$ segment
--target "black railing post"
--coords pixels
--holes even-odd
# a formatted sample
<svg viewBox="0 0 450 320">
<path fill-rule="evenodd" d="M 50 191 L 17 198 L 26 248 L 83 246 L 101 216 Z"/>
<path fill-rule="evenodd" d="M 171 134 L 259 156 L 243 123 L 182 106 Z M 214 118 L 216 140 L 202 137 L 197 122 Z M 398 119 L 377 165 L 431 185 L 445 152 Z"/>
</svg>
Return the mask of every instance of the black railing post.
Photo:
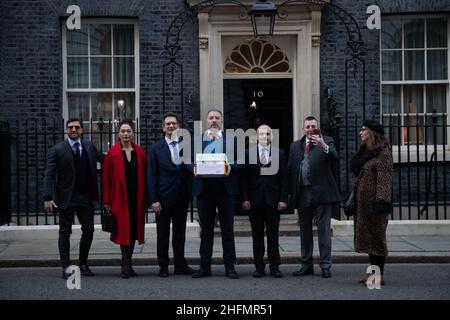
<svg viewBox="0 0 450 320">
<path fill-rule="evenodd" d="M 0 172 L 2 172 L 2 177 L 0 180 L 0 225 L 9 224 L 11 220 L 11 162 L 11 137 L 10 126 L 9 122 L 0 121 L 0 151 L 1 149 L 0 158 Z"/>
<path fill-rule="evenodd" d="M 35 140 L 34 146 L 35 156 L 34 162 L 35 166 L 35 211 L 36 225 L 39 225 L 39 204 L 38 200 L 39 190 L 39 185 L 38 164 L 39 160 L 38 143 L 39 139 L 38 130 L 38 124 L 37 119 L 35 119 L 34 124 L 34 126 L 35 136 L 33 137 Z"/>
<path fill-rule="evenodd" d="M 438 186 L 438 174 L 437 169 L 438 171 L 437 150 L 437 123 L 438 117 L 436 113 L 436 110 L 433 109 L 432 117 L 433 137 L 433 145 L 434 165 L 433 164 L 434 172 L 434 179 L 435 201 L 435 219 L 438 220 L 439 218 L 438 209 L 439 205 L 438 198 L 439 193 Z"/>
<path fill-rule="evenodd" d="M 103 135 L 104 123 L 103 118 L 104 117 L 100 116 L 98 121 L 97 122 L 98 130 L 100 137 L 99 135 L 100 152 L 104 153 L 103 152 Z M 100 206 L 100 213 L 102 216 L 103 212 L 103 186 L 101 176 L 102 178 L 103 170 L 103 163 L 101 163 L 100 168 L 100 184 L 99 182 L 100 188 L 99 200 Z"/>
<path fill-rule="evenodd" d="M 447 217 L 447 190 L 446 185 L 447 181 L 446 176 L 446 155 L 447 135 L 447 114 L 444 114 L 442 130 L 443 138 L 442 145 L 443 159 L 443 196 L 444 214 L 444 218 L 446 221 Z"/>
<path fill-rule="evenodd" d="M 191 138 L 192 140 L 193 136 L 195 140 L 194 133 L 194 122 L 191 115 L 188 121 L 188 131 L 190 132 Z M 194 220 L 194 198 L 191 193 L 190 208 L 190 220 L 192 224 Z M 194 152 L 192 149 L 191 152 Z"/>
</svg>

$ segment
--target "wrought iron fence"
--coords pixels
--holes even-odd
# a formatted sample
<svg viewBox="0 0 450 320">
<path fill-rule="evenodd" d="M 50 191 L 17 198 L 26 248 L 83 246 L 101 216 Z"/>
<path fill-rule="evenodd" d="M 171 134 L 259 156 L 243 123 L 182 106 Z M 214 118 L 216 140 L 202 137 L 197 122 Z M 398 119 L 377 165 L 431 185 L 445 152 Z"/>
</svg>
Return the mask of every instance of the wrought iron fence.
<svg viewBox="0 0 450 320">
<path fill-rule="evenodd" d="M 449 136 L 447 114 L 393 114 L 383 117 L 382 121 L 386 135 L 391 144 L 391 149 L 394 163 L 393 190 L 392 196 L 394 208 L 391 218 L 397 220 L 410 219 L 448 219 L 447 211 L 450 200 L 447 190 L 450 185 L 450 177 L 447 173 L 450 148 L 448 144 Z M 348 190 L 350 177 L 349 164 L 352 157 L 356 152 L 360 144 L 359 133 L 363 119 L 359 114 L 348 117 L 347 124 L 336 129 L 340 138 L 338 142 L 341 155 L 340 174 L 341 179 L 340 184 L 343 193 Z"/>
<path fill-rule="evenodd" d="M 394 162 L 393 194 L 394 210 L 391 218 L 396 220 L 411 219 L 447 219 L 447 205 L 450 201 L 447 191 L 450 179 L 447 170 L 449 156 L 447 115 L 419 115 L 402 115 L 398 114 L 383 118 L 385 130 L 391 143 Z M 57 214 L 45 213 L 43 206 L 42 189 L 42 182 L 48 150 L 66 136 L 63 120 L 41 120 L 19 120 L 0 123 L 0 167 L 2 174 L 0 186 L 0 224 L 13 223 L 19 225 L 35 225 L 58 224 Z M 360 143 L 359 132 L 362 119 L 358 114 L 348 115 L 345 125 L 337 124 L 330 134 L 334 136 L 340 156 L 338 180 L 343 195 L 349 189 L 349 163 Z M 93 141 L 100 151 L 104 152 L 116 142 L 117 121 L 84 121 L 84 138 Z M 150 121 L 136 119 L 136 142 L 145 148 L 159 139 L 162 135 L 160 120 Z M 194 202 L 191 202 L 191 222 L 194 214 Z M 147 216 L 147 221 L 153 216 L 150 210 Z M 103 209 L 98 206 L 97 214 Z M 101 174 L 101 164 L 97 167 Z"/>
</svg>

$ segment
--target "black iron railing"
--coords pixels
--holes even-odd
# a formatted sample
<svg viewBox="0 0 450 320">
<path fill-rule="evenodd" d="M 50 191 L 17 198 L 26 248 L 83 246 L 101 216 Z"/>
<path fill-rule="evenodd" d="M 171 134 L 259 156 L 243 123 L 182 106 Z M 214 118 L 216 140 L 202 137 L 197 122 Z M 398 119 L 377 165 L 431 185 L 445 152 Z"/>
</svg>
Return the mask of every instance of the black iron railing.
<svg viewBox="0 0 450 320">
<path fill-rule="evenodd" d="M 383 124 L 387 135 L 392 144 L 394 167 L 393 192 L 394 212 L 391 218 L 396 220 L 415 219 L 448 219 L 447 206 L 450 200 L 447 190 L 450 185 L 450 176 L 447 171 L 449 155 L 448 136 L 449 132 L 446 114 L 435 114 L 423 115 L 391 115 L 383 117 Z M 0 224 L 12 223 L 19 225 L 35 225 L 58 224 L 57 214 L 44 213 L 42 193 L 42 182 L 48 150 L 65 137 L 64 121 L 43 119 L 6 122 L 0 123 L 0 164 L 2 173 L 0 199 Z M 334 135 L 341 159 L 338 169 L 338 180 L 343 195 L 348 190 L 350 174 L 348 162 L 356 152 L 360 142 L 359 135 L 360 126 L 363 120 L 361 115 L 355 114 L 347 117 L 343 124 L 337 123 L 329 134 Z M 89 121 L 84 123 L 84 138 L 93 141 L 103 153 L 116 142 L 117 121 Z M 136 122 L 136 143 L 146 148 L 162 137 L 161 121 L 137 120 Z M 192 201 L 191 208 L 191 222 L 193 219 L 195 205 Z M 150 210 L 147 216 L 147 223 L 153 215 Z M 99 205 L 97 213 L 103 210 Z M 101 165 L 97 167 L 101 175 Z"/>
</svg>

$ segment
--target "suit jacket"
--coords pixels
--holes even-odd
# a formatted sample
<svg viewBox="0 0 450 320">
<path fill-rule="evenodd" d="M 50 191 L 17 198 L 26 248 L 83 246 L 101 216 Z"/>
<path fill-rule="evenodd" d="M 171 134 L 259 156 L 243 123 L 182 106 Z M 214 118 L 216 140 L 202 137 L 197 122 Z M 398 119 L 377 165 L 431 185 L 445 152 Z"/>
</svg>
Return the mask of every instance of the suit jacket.
<svg viewBox="0 0 450 320">
<path fill-rule="evenodd" d="M 229 161 L 233 160 L 233 163 L 231 163 L 231 171 L 229 175 L 225 177 L 217 178 L 213 178 L 218 180 L 218 183 L 223 183 L 226 191 L 228 195 L 235 195 L 239 194 L 239 189 L 238 174 L 239 166 L 236 161 L 236 159 L 228 159 Z M 202 194 L 204 187 L 204 183 L 205 179 L 210 179 L 212 178 L 196 177 L 194 176 L 193 180 L 193 184 L 192 191 L 193 196 L 198 196 Z M 226 153 L 227 147 L 226 140 L 226 136 L 224 132 L 221 138 L 212 142 L 212 141 L 202 141 L 202 151 L 211 143 L 216 143 L 222 145 L 222 153 Z M 234 154 L 237 158 L 236 144 L 234 144 L 235 150 Z M 193 169 L 193 165 L 189 165 L 188 168 Z M 193 147 L 192 150 L 196 150 Z M 195 157 L 195 154 L 192 155 Z"/>
<path fill-rule="evenodd" d="M 255 147 L 248 151 L 257 153 L 257 164 L 248 164 L 244 167 L 242 177 L 242 201 L 249 201 L 253 207 L 264 203 L 272 207 L 277 207 L 279 202 L 288 202 L 288 181 L 287 164 L 285 154 L 283 150 L 271 147 L 271 158 L 277 151 L 279 156 L 279 167 L 277 173 L 273 175 L 261 175 L 261 167 L 270 166 L 270 163 L 266 165 L 261 165 L 258 149 L 259 148 Z"/>
<path fill-rule="evenodd" d="M 192 182 L 190 173 L 184 164 L 176 165 L 172 162 L 170 150 L 164 138 L 150 146 L 148 152 L 148 162 L 147 179 L 149 196 L 151 203 L 160 202 L 164 208 L 164 206 L 172 206 L 180 202 L 189 201 L 191 197 L 191 186 Z"/>
<path fill-rule="evenodd" d="M 313 203 L 318 204 L 329 204 L 341 201 L 338 189 L 333 173 L 332 168 L 333 162 L 339 161 L 339 156 L 335 148 L 333 138 L 328 136 L 323 136 L 324 141 L 329 147 L 328 155 L 318 147 L 312 147 L 310 150 L 310 179 L 313 197 Z M 293 205 L 297 205 L 298 192 L 301 192 L 299 180 L 301 176 L 301 163 L 304 157 L 305 147 L 305 135 L 301 139 L 291 143 L 288 163 L 289 187 L 289 192 L 292 196 Z"/>
<path fill-rule="evenodd" d="M 110 238 L 114 243 L 122 245 L 130 245 L 130 220 L 125 170 L 125 162 L 122 151 L 122 146 L 119 141 L 111 148 L 105 158 L 104 170 L 102 180 L 103 184 L 103 203 L 111 205 L 111 210 L 112 214 L 116 219 L 118 227 L 117 233 L 112 233 Z M 138 167 L 137 196 L 137 222 L 138 240 L 139 244 L 144 243 L 145 214 L 148 207 L 146 176 L 147 164 L 147 155 L 144 149 L 134 143 L 134 149 L 136 154 Z"/>
<path fill-rule="evenodd" d="M 72 149 L 69 144 L 68 139 L 53 146 L 47 155 L 47 162 L 43 182 L 43 195 L 45 201 L 54 200 L 57 206 L 63 210 L 68 208 L 73 195 L 76 177 L 76 172 L 74 160 L 74 154 Z M 90 195 L 92 201 L 98 201 L 97 162 L 103 162 L 104 155 L 98 151 L 94 145 L 87 141 L 81 140 L 82 147 L 89 160 L 90 168 Z"/>
</svg>

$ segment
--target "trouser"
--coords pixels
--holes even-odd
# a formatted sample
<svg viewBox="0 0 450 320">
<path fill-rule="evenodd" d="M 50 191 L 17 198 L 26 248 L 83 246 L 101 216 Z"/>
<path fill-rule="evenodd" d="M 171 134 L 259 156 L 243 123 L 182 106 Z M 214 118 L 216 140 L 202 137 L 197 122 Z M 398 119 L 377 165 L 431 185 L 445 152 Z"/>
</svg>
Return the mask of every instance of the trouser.
<svg viewBox="0 0 450 320">
<path fill-rule="evenodd" d="M 325 269 L 331 268 L 331 225 L 332 205 L 326 204 L 316 206 L 304 207 L 298 207 L 299 212 L 301 243 L 302 263 L 305 268 L 310 268 L 313 264 L 313 238 L 312 223 L 314 215 L 316 216 L 318 235 L 320 258 L 320 268 Z"/>
<path fill-rule="evenodd" d="M 160 267 L 167 267 L 169 264 L 169 253 L 170 225 L 172 221 L 172 244 L 174 259 L 174 263 L 175 269 L 183 270 L 187 268 L 187 264 L 184 251 L 185 245 L 186 219 L 187 218 L 188 202 L 183 201 L 173 206 L 163 206 L 163 209 L 160 214 L 156 215 L 157 231 L 157 252 L 158 262 Z"/>
<path fill-rule="evenodd" d="M 72 226 L 74 218 L 75 213 L 81 225 L 81 230 L 82 232 L 79 249 L 79 264 L 83 265 L 87 264 L 88 255 L 93 238 L 94 228 L 94 213 L 93 206 L 72 206 L 68 208 L 59 210 L 59 237 L 58 244 L 61 262 L 64 269 L 70 266 L 70 236 L 72 232 Z"/>
<path fill-rule="evenodd" d="M 217 190 L 208 190 L 203 193 L 197 198 L 198 202 L 199 216 L 201 229 L 200 262 L 201 266 L 205 268 L 209 268 L 212 262 L 212 258 L 216 209 L 217 209 L 219 218 L 221 231 L 224 263 L 226 268 L 233 266 L 236 262 L 236 258 L 234 236 L 234 195 L 228 195 L 224 192 L 217 192 Z"/>
<path fill-rule="evenodd" d="M 264 269 L 265 266 L 264 259 L 265 248 L 264 243 L 264 232 L 266 228 L 267 242 L 267 252 L 270 268 L 271 269 L 277 269 L 281 262 L 279 250 L 279 228 L 280 216 L 276 207 L 272 207 L 265 204 L 261 204 L 252 209 L 252 211 L 249 215 L 252 230 L 253 248 L 254 264 L 257 269 Z"/>
</svg>

